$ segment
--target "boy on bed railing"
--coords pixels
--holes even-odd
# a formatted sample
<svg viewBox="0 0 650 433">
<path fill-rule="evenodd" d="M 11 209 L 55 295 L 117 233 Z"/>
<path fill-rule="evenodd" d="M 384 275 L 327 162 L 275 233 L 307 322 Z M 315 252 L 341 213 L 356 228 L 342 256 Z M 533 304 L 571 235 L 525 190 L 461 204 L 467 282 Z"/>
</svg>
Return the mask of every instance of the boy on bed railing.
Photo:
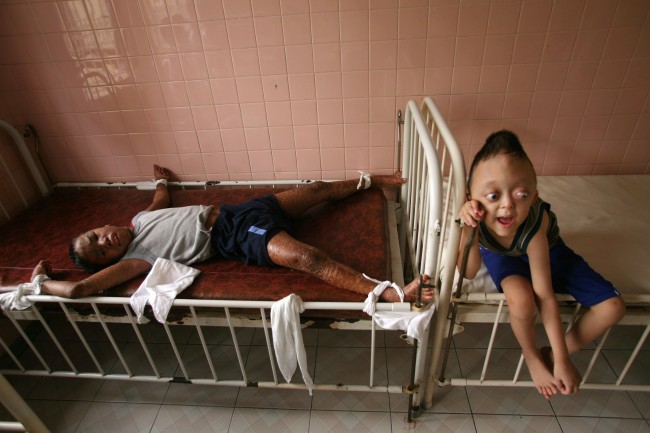
<svg viewBox="0 0 650 433">
<path fill-rule="evenodd" d="M 91 230 L 76 237 L 70 245 L 70 254 L 75 264 L 94 274 L 78 282 L 50 280 L 47 275 L 51 270 L 47 261 L 42 261 L 36 266 L 33 275 L 41 285 L 42 292 L 64 297 L 76 298 L 94 295 L 150 271 L 156 259 L 160 257 L 188 265 L 215 257 L 238 259 L 250 264 L 262 266 L 283 266 L 311 274 L 335 286 L 366 295 L 378 285 L 351 268 L 332 259 L 319 249 L 296 240 L 288 232 L 294 219 L 321 202 L 342 199 L 362 189 L 400 186 L 405 180 L 398 173 L 388 176 L 373 176 L 363 173 L 359 181 L 315 182 L 303 188 L 295 188 L 251 200 L 238 205 L 208 206 L 191 206 L 169 209 L 170 199 L 166 184 L 171 175 L 167 169 L 154 165 L 156 188 L 151 205 L 135 216 L 129 227 L 106 226 Z M 415 280 L 404 288 L 405 300 L 414 301 L 419 281 Z M 394 290 L 388 290 L 381 295 L 385 301 L 400 301 Z M 421 300 L 429 302 L 432 298 L 432 291 L 424 286 Z"/>
<path fill-rule="evenodd" d="M 459 215 L 465 226 L 461 239 L 461 248 L 465 245 L 472 230 L 478 227 L 478 236 L 474 237 L 468 258 L 466 278 L 474 278 L 483 260 L 497 288 L 504 293 L 508 304 L 512 327 L 538 391 L 548 399 L 559 391 L 563 394 L 572 394 L 578 391 L 580 376 L 568 356 L 588 344 L 621 319 L 626 308 L 616 289 L 600 275 L 591 269 L 585 261 L 565 245 L 560 237 L 556 217 L 550 210 L 550 206 L 538 197 L 536 175 L 532 164 L 515 134 L 506 130 L 493 133 L 476 155 L 470 169 L 468 183 L 469 196 Z M 561 325 L 558 304 L 554 292 L 567 292 L 589 309 L 565 335 Z M 539 350 L 535 343 L 535 325 L 536 305 L 551 346 Z"/>
</svg>

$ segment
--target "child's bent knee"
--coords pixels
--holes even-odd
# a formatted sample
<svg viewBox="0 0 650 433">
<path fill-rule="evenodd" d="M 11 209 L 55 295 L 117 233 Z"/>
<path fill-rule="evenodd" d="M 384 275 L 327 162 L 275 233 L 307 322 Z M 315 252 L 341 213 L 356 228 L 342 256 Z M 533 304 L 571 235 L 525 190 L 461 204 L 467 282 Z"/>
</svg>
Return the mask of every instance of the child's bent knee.
<svg viewBox="0 0 650 433">
<path fill-rule="evenodd" d="M 601 316 L 602 320 L 613 325 L 619 322 L 625 314 L 626 308 L 625 304 L 623 300 L 620 296 L 610 298 L 592 307 L 599 316 Z"/>
</svg>

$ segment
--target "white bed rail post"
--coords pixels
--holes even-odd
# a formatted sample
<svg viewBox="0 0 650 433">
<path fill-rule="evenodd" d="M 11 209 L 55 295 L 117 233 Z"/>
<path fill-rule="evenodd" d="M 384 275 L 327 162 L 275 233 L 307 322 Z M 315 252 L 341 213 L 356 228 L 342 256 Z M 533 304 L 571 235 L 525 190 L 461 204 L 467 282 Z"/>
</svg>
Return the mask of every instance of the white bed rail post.
<svg viewBox="0 0 650 433">
<path fill-rule="evenodd" d="M 403 256 L 411 258 L 412 277 L 416 278 L 423 273 L 434 278 L 440 241 L 440 231 L 442 212 L 442 184 L 441 165 L 426 124 L 415 101 L 408 101 L 405 112 L 402 170 L 403 176 L 409 180 L 402 187 L 400 198 L 402 217 L 400 229 L 400 236 L 407 250 Z M 415 360 L 413 376 L 413 382 L 417 390 L 412 399 L 412 407 L 419 407 L 422 394 L 426 363 L 428 336 L 419 340 L 418 355 Z"/>
<path fill-rule="evenodd" d="M 33 433 L 49 433 L 50 431 L 43 423 L 1 373 L 0 374 L 0 395 L 2 395 L 2 402 L 9 412 L 13 415 L 17 422 L 13 423 L 5 422 L 0 423 L 0 431 L 27 431 Z"/>
<path fill-rule="evenodd" d="M 445 196 L 444 210 L 446 217 L 452 220 L 444 229 L 449 235 L 445 241 L 446 250 L 442 256 L 441 264 L 438 268 L 440 281 L 439 286 L 439 296 L 432 339 L 432 346 L 429 364 L 429 372 L 425 386 L 424 395 L 424 407 L 432 406 L 433 394 L 438 382 L 440 358 L 450 304 L 453 284 L 459 249 L 461 227 L 457 219 L 460 208 L 466 199 L 466 177 L 464 157 L 445 121 L 432 99 L 428 96 L 424 101 L 422 108 L 424 116 L 432 121 L 431 134 L 436 137 L 436 141 L 441 139 L 444 144 L 444 149 L 438 150 L 447 152 L 450 158 L 450 163 L 447 170 L 443 165 L 442 169 L 447 179 L 448 192 Z"/>
<path fill-rule="evenodd" d="M 10 124 L 0 119 L 0 127 L 8 132 L 24 159 L 42 195 L 46 196 L 49 191 L 45 181 L 32 156 L 21 134 Z"/>
</svg>

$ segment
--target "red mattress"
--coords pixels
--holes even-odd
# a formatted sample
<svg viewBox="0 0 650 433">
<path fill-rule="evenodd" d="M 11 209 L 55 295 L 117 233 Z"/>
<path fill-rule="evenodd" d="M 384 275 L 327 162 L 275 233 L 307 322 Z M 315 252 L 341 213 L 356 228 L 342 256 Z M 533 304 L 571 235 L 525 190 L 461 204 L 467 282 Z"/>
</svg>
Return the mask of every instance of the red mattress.
<svg viewBox="0 0 650 433">
<path fill-rule="evenodd" d="M 68 245 L 73 237 L 90 229 L 108 224 L 115 225 L 128 225 L 132 217 L 151 203 L 153 192 L 130 189 L 77 190 L 64 188 L 56 191 L 35 206 L 0 228 L 0 286 L 9 286 L 29 281 L 32 270 L 40 259 L 48 259 L 53 267 L 52 277 L 56 279 L 81 280 L 87 275 L 74 267 L 68 256 Z M 298 239 L 322 249 L 335 259 L 379 280 L 390 279 L 390 255 L 387 220 L 386 199 L 380 190 L 368 190 L 353 195 L 344 200 L 321 205 L 297 221 L 292 234 Z M 302 272 L 283 268 L 266 268 L 246 265 L 238 261 L 212 259 L 203 263 L 192 265 L 202 272 L 193 285 L 180 294 L 179 298 L 242 300 L 278 300 L 292 293 L 299 295 L 304 301 L 363 301 L 365 296 L 336 288 Z M 171 188 L 172 206 L 183 206 L 193 204 L 216 205 L 239 202 L 279 190 L 259 189 L 212 188 L 205 190 L 178 190 Z M 104 292 L 110 296 L 129 296 L 138 288 L 144 276 Z"/>
</svg>

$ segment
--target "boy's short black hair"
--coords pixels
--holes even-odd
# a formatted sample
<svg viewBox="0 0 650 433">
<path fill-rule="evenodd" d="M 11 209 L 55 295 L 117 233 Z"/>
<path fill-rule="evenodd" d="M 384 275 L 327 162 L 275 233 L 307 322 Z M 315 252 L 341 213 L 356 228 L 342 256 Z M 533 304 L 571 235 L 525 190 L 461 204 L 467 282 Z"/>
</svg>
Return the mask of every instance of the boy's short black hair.
<svg viewBox="0 0 650 433">
<path fill-rule="evenodd" d="M 509 154 L 515 157 L 529 162 L 532 169 L 532 163 L 526 153 L 517 135 L 510 131 L 505 129 L 493 133 L 488 136 L 485 143 L 474 158 L 470 168 L 467 186 L 469 191 L 474 171 L 477 165 L 481 162 L 489 159 L 500 154 Z"/>
<path fill-rule="evenodd" d="M 75 265 L 83 270 L 88 273 L 94 273 L 102 269 L 103 267 L 91 264 L 80 257 L 76 251 L 75 244 L 76 239 L 73 239 L 69 246 L 69 255 L 72 261 Z"/>
</svg>

